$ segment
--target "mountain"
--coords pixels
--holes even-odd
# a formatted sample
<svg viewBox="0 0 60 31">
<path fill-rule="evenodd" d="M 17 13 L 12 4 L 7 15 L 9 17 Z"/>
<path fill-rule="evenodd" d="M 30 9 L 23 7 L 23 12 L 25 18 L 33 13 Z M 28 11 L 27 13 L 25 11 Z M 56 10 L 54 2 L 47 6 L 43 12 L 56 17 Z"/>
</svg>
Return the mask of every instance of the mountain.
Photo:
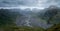
<svg viewBox="0 0 60 31">
<path fill-rule="evenodd" d="M 20 8 L 20 14 L 24 15 L 22 16 L 19 18 L 18 18 L 16 22 L 17 26 L 23 26 L 36 27 L 40 27 L 47 28 L 51 26 L 52 25 L 48 25 L 47 26 L 46 21 L 43 21 L 34 14 L 36 13 L 30 10 L 31 9 L 27 9 L 21 10 Z"/>
<path fill-rule="evenodd" d="M 46 29 L 47 28 L 51 26 L 51 24 L 47 25 L 45 20 L 40 19 L 35 13 L 36 11 L 34 12 L 32 11 L 28 8 L 23 10 L 21 9 L 7 9 L 10 10 L 12 12 L 18 12 L 23 16 L 18 17 L 16 20 L 16 25 L 19 26 L 23 26 L 36 27 L 41 27 Z M 37 10 L 38 10 L 38 9 L 37 8 Z M 38 13 L 39 12 L 37 12 L 37 13 Z"/>
<path fill-rule="evenodd" d="M 54 24 L 56 24 L 60 22 L 59 19 L 60 21 L 60 8 L 55 6 L 51 6 L 47 8 L 46 8 L 43 10 L 39 12 L 38 16 L 42 19 L 47 21 L 48 22 L 49 20 L 49 23 Z"/>
</svg>

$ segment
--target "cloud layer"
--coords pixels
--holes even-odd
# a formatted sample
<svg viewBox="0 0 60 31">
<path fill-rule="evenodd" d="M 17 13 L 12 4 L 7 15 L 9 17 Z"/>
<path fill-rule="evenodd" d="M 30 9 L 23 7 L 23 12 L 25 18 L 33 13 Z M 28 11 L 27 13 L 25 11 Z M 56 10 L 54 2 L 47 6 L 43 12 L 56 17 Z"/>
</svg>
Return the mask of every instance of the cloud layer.
<svg viewBox="0 0 60 31">
<path fill-rule="evenodd" d="M 43 8 L 51 6 L 49 5 L 54 5 L 59 6 L 60 4 L 60 0 L 0 0 L 0 7 L 22 7 L 22 6 L 26 8 L 26 7 L 30 7 L 31 8 L 33 7 L 40 8 L 38 7 Z"/>
</svg>

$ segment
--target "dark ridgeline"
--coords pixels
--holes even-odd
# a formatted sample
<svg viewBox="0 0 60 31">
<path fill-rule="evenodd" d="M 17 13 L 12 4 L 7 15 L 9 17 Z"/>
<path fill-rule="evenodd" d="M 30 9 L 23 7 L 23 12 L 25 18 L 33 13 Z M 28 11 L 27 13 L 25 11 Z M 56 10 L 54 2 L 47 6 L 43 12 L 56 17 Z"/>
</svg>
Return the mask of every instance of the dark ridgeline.
<svg viewBox="0 0 60 31">
<path fill-rule="evenodd" d="M 54 6 L 50 6 L 50 7 L 46 9 L 49 9 L 45 12 L 44 16 L 47 17 L 48 17 L 47 24 L 51 24 L 50 21 L 51 19 L 52 21 L 52 19 L 58 12 L 58 7 Z"/>
</svg>

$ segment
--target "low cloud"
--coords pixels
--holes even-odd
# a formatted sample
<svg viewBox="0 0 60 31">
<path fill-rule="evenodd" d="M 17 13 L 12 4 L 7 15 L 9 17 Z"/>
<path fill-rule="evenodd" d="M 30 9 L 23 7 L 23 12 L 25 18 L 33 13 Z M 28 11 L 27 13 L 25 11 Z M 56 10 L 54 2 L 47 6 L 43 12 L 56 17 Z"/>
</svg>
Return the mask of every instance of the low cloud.
<svg viewBox="0 0 60 31">
<path fill-rule="evenodd" d="M 51 6 L 49 5 L 53 5 L 60 6 L 60 0 L 0 0 L 0 7 L 19 7 L 23 6 L 32 7 L 39 7 L 37 8 L 41 7 L 39 8 L 45 8 Z"/>
</svg>

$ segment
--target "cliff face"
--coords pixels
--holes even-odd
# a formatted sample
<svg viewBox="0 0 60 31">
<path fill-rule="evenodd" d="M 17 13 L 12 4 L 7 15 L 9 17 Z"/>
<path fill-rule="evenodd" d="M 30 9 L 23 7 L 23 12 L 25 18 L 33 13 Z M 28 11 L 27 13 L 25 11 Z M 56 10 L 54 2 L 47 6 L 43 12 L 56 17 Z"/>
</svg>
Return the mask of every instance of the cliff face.
<svg viewBox="0 0 60 31">
<path fill-rule="evenodd" d="M 55 7 L 50 7 L 43 10 L 42 11 L 40 15 L 40 18 L 47 21 L 49 20 L 49 23 L 54 24 L 56 24 L 60 22 L 59 19 L 60 21 L 60 8 L 53 6 Z M 43 12 L 44 11 L 46 12 Z M 41 15 L 42 15 L 42 16 L 41 17 Z"/>
</svg>

